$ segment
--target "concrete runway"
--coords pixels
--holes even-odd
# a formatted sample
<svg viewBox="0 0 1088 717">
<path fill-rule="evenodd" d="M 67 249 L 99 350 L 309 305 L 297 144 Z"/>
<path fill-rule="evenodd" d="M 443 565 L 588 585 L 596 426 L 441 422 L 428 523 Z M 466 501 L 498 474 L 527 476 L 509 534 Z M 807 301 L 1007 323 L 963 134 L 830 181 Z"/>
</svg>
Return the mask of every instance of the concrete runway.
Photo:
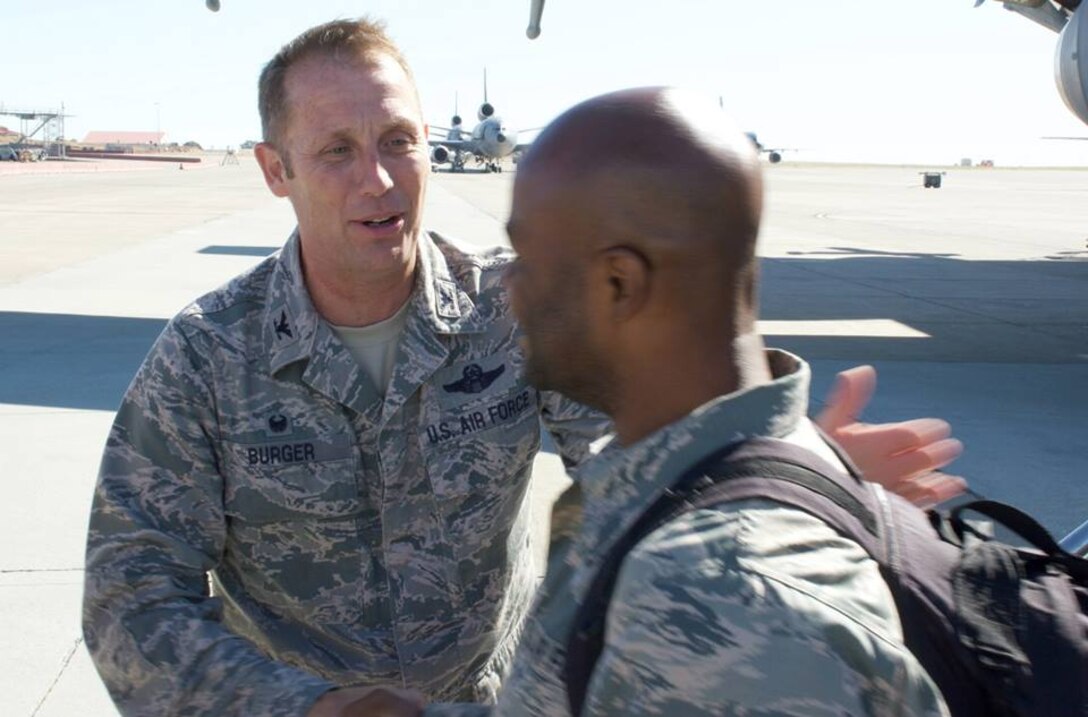
<svg viewBox="0 0 1088 717">
<path fill-rule="evenodd" d="M 1059 536 L 1088 518 L 1088 246 L 1088 170 L 948 170 L 942 189 L 923 189 L 918 168 L 790 165 L 767 168 L 767 217 L 763 237 L 763 325 L 769 344 L 800 352 L 814 364 L 814 398 L 822 398 L 836 371 L 865 361 L 878 367 L 881 382 L 866 420 L 882 421 L 934 415 L 949 419 L 968 450 L 952 468 L 983 494 L 1016 503 L 1039 516 Z M 241 165 L 220 167 L 214 157 L 203 168 L 145 167 L 138 171 L 110 171 L 113 167 L 45 165 L 28 174 L 0 167 L 0 454 L 5 457 L 0 541 L 0 714 L 16 717 L 116 715 L 82 645 L 79 623 L 85 526 L 100 452 L 121 394 L 164 321 L 196 296 L 230 278 L 278 247 L 294 226 L 290 206 L 267 193 L 253 160 L 242 156 Z M 502 230 L 513 174 L 433 175 L 428 198 L 428 225 L 482 245 L 506 241 Z M 541 511 L 564 479 L 557 458 L 542 453 L 538 469 Z"/>
</svg>

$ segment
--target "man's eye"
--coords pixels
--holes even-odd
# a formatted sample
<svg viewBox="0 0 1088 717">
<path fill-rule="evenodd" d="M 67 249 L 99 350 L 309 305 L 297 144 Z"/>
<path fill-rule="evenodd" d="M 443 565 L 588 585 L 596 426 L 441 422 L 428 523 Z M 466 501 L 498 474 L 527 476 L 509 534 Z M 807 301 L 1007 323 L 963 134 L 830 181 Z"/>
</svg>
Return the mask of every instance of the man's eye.
<svg viewBox="0 0 1088 717">
<path fill-rule="evenodd" d="M 350 147 L 343 145 L 339 145 L 333 147 L 329 149 L 326 153 L 332 155 L 342 155 L 346 154 L 350 151 Z"/>
<path fill-rule="evenodd" d="M 387 142 L 388 146 L 393 149 L 404 149 L 411 148 L 415 143 L 413 138 L 405 135 L 399 135 L 390 138 Z"/>
</svg>

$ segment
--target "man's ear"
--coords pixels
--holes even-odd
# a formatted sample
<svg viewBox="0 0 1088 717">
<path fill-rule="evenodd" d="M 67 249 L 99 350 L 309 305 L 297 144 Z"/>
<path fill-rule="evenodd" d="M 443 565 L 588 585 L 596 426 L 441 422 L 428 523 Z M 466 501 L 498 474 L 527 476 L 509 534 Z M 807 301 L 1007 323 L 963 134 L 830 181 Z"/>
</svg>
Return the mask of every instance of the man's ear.
<svg viewBox="0 0 1088 717">
<path fill-rule="evenodd" d="M 278 151 L 270 143 L 260 142 L 254 148 L 254 155 L 262 170 L 267 185 L 274 195 L 278 197 L 285 197 L 289 194 L 287 185 L 286 166 Z"/>
<path fill-rule="evenodd" d="M 601 256 L 604 274 L 608 287 L 609 312 L 615 321 L 626 321 L 636 316 L 649 301 L 651 285 L 651 266 L 643 254 L 631 248 L 621 246 L 604 250 Z"/>
</svg>

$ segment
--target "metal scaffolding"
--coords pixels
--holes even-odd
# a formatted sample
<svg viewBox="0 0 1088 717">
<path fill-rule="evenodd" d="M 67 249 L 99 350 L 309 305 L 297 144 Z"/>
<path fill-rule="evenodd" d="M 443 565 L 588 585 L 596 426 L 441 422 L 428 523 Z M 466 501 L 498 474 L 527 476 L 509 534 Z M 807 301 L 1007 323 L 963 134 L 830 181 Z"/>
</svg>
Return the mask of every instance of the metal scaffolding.
<svg viewBox="0 0 1088 717">
<path fill-rule="evenodd" d="M 20 142 L 31 140 L 40 142 L 49 157 L 63 158 L 65 154 L 65 126 L 64 122 L 66 115 L 62 104 L 60 110 L 31 110 L 10 108 L 0 103 L 0 116 L 16 116 L 20 121 L 19 131 L 22 136 Z"/>
</svg>

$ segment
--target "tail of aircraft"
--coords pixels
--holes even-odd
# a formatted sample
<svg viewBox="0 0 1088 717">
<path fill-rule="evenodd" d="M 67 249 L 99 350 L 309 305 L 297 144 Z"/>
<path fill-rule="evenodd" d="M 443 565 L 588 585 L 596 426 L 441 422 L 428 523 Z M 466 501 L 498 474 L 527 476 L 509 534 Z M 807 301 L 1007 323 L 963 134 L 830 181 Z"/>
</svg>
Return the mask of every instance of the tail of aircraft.
<svg viewBox="0 0 1088 717">
<path fill-rule="evenodd" d="M 483 95 L 484 101 L 478 111 L 478 120 L 482 122 L 495 114 L 495 108 L 488 102 L 487 83 L 487 71 L 485 66 L 483 77 Z"/>
</svg>

